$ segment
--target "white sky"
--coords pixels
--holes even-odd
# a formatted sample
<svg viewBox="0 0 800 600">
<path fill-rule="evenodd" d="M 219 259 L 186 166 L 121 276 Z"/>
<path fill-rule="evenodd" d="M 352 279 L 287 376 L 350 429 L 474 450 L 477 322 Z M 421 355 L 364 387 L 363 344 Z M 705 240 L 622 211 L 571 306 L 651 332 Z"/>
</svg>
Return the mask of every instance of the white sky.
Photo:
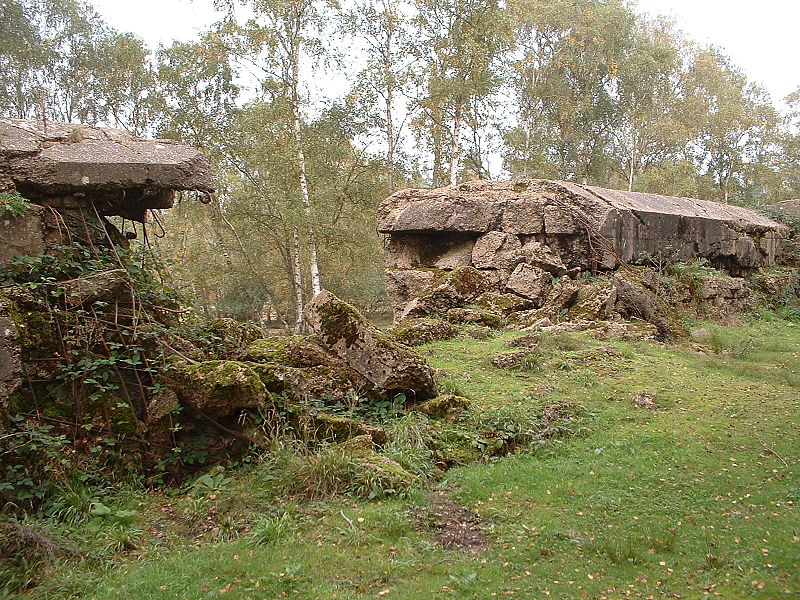
<svg viewBox="0 0 800 600">
<path fill-rule="evenodd" d="M 647 0 L 638 0 L 640 12 L 672 16 L 676 20 L 678 27 L 688 33 L 691 38 L 704 45 L 713 44 L 721 48 L 754 81 L 764 86 L 777 104 L 789 93 L 800 87 L 800 36 L 797 31 L 800 20 L 800 0 Z M 119 30 L 132 31 L 154 47 L 160 43 L 167 44 L 173 39 L 189 40 L 215 20 L 212 0 L 90 0 L 109 24 Z"/>
</svg>

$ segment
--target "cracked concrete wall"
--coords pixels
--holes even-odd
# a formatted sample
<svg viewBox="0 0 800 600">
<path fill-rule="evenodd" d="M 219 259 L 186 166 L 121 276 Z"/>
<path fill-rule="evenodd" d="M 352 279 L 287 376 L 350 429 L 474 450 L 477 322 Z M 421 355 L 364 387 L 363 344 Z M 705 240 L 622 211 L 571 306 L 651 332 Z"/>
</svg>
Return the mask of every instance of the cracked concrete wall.
<svg viewBox="0 0 800 600">
<path fill-rule="evenodd" d="M 44 252 L 47 246 L 45 238 L 45 230 L 44 207 L 29 204 L 25 213 L 18 217 L 10 216 L 0 217 L 0 266 L 6 265 L 17 255 L 33 256 Z"/>
</svg>

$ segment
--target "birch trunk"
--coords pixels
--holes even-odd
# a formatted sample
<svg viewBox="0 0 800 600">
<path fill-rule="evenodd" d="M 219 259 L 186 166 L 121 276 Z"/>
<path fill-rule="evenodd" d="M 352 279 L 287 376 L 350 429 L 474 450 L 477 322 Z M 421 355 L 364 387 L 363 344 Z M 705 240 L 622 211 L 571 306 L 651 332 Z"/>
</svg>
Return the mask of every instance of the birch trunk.
<svg viewBox="0 0 800 600">
<path fill-rule="evenodd" d="M 300 24 L 298 20 L 292 45 L 290 80 L 290 94 L 292 110 L 294 139 L 298 161 L 299 179 L 303 206 L 307 221 L 307 234 L 310 247 L 310 267 L 312 290 L 312 294 L 316 295 L 322 290 L 321 277 L 317 254 L 317 246 L 313 223 L 313 211 L 309 193 L 305 157 L 302 145 L 302 132 L 299 105 L 299 64 L 301 44 Z"/>
<path fill-rule="evenodd" d="M 460 139 L 462 115 L 462 106 L 459 102 L 455 108 L 453 128 L 450 153 L 450 171 L 449 182 L 451 187 L 455 187 L 457 183 L 458 170 L 460 162 Z"/>
<path fill-rule="evenodd" d="M 292 269 L 296 316 L 295 329 L 295 333 L 304 333 L 306 328 L 304 313 L 304 306 L 302 270 L 299 235 L 297 228 L 294 228 L 292 249 L 293 257 Z"/>
</svg>

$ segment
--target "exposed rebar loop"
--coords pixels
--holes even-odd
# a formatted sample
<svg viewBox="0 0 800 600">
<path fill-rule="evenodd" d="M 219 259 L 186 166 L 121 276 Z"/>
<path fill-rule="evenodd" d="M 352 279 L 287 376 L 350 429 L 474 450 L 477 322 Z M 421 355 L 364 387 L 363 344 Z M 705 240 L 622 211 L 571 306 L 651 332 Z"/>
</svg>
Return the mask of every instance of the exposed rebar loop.
<svg viewBox="0 0 800 600">
<path fill-rule="evenodd" d="M 548 199 L 561 208 L 569 212 L 580 226 L 584 228 L 592 257 L 593 265 L 593 274 L 598 271 L 598 264 L 602 262 L 602 253 L 608 253 L 613 257 L 622 269 L 628 269 L 629 265 L 621 256 L 612 242 L 607 237 L 602 234 L 598 225 L 593 218 L 589 215 L 581 208 L 575 204 L 563 201 L 555 197 L 552 197 Z M 599 247 L 600 251 L 599 253 L 595 247 L 595 243 Z"/>
</svg>

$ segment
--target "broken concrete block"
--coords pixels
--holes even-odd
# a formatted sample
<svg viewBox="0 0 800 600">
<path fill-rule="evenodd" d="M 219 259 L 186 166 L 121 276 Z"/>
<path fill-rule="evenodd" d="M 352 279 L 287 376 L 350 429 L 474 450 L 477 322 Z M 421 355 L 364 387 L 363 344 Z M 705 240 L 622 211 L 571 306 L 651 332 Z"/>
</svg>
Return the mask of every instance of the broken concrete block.
<svg viewBox="0 0 800 600">
<path fill-rule="evenodd" d="M 18 189 L 38 189 L 52 192 L 121 189 L 139 187 L 179 190 L 214 191 L 208 163 L 201 152 L 170 140 L 144 140 L 125 130 L 55 122 L 30 121 L 4 118 L 0 120 L 0 159 L 4 164 L 4 173 L 13 180 Z"/>
<path fill-rule="evenodd" d="M 475 305 L 482 308 L 505 315 L 515 312 L 532 308 L 534 304 L 530 299 L 509 293 L 502 293 L 489 291 L 482 294 L 473 301 Z"/>
<path fill-rule="evenodd" d="M 614 277 L 613 283 L 616 293 L 617 311 L 629 318 L 639 319 L 655 326 L 662 337 L 666 339 L 677 337 L 687 334 L 685 328 L 670 312 L 670 307 L 660 298 L 630 275 L 619 273 Z"/>
<path fill-rule="evenodd" d="M 420 319 L 410 319 L 403 322 L 393 330 L 394 337 L 401 343 L 408 346 L 416 346 L 427 343 L 452 339 L 458 335 L 459 329 L 455 326 L 445 321 Z"/>
<path fill-rule="evenodd" d="M 272 405 L 271 398 L 257 373 L 247 364 L 235 361 L 213 360 L 181 366 L 165 372 L 169 386 L 183 402 L 211 416 L 224 416 L 235 415 L 240 409 L 250 409 Z"/>
<path fill-rule="evenodd" d="M 486 234 L 478 238 L 472 251 L 472 265 L 480 269 L 505 269 L 512 270 L 522 259 L 517 253 L 522 247 L 518 237 L 511 234 L 495 231 Z"/>
<path fill-rule="evenodd" d="M 616 289 L 610 280 L 591 283 L 587 283 L 581 286 L 575 301 L 568 311 L 568 320 L 606 320 L 612 315 L 617 298 Z"/>
<path fill-rule="evenodd" d="M 51 286 L 50 294 L 60 300 L 66 308 L 73 308 L 99 301 L 106 301 L 116 298 L 122 298 L 127 296 L 126 291 L 131 289 L 132 284 L 128 273 L 123 268 L 97 272 L 85 276 L 60 282 Z"/>
<path fill-rule="evenodd" d="M 509 279 L 506 285 L 507 290 L 521 296 L 528 298 L 536 303 L 540 305 L 547 296 L 552 288 L 552 275 L 543 269 L 527 264 L 522 263 L 516 268 Z"/>
<path fill-rule="evenodd" d="M 463 267 L 452 271 L 443 277 L 434 281 L 431 286 L 403 307 L 398 320 L 446 313 L 449 309 L 462 306 L 472 301 L 486 289 L 487 285 L 485 273 L 472 267 Z"/>
<path fill-rule="evenodd" d="M 545 206 L 543 211 L 544 225 L 544 230 L 546 234 L 554 235 L 555 234 L 576 234 L 579 230 L 579 226 L 576 222 L 574 214 L 570 212 L 568 206 L 550 205 Z"/>
<path fill-rule="evenodd" d="M 556 276 L 576 276 L 579 272 L 611 270 L 646 259 L 671 260 L 708 259 L 711 264 L 738 276 L 773 263 L 788 228 L 752 210 L 707 201 L 607 189 L 565 182 L 541 180 L 519 180 L 503 182 L 475 181 L 452 188 L 403 190 L 387 198 L 379 209 L 379 230 L 390 235 L 387 261 L 390 267 L 422 269 L 458 265 L 465 259 L 461 254 L 456 261 L 448 254 L 453 235 L 465 246 L 474 241 L 471 264 L 487 272 L 486 281 L 491 291 L 501 293 L 508 289 L 510 274 L 520 264 L 541 268 Z M 388 286 L 389 295 L 398 315 L 402 315 L 415 295 L 395 294 L 396 286 Z M 519 254 L 515 250 L 518 242 L 525 243 Z M 415 255 L 414 261 L 406 260 L 405 255 Z M 395 247 L 405 249 L 395 256 Z M 437 262 L 442 256 L 449 256 L 445 262 Z"/>
<path fill-rule="evenodd" d="M 25 213 L 17 217 L 7 215 L 0 218 L 0 266 L 8 265 L 15 256 L 33 256 L 43 253 L 46 248 L 45 238 L 44 207 L 32 204 L 27 204 Z"/>
<path fill-rule="evenodd" d="M 520 251 L 520 255 L 524 262 L 547 271 L 555 276 L 560 276 L 567 272 L 567 268 L 562 258 L 545 244 L 532 239 L 524 245 Z"/>
<path fill-rule="evenodd" d="M 326 290 L 315 296 L 307 305 L 305 314 L 308 322 L 319 335 L 325 347 L 350 367 L 381 389 L 404 393 L 412 400 L 419 401 L 435 396 L 436 392 L 431 368 L 422 360 L 381 332 L 367 321 L 351 306 L 343 302 Z"/>
<path fill-rule="evenodd" d="M 414 298 L 422 294 L 433 282 L 436 278 L 441 276 L 441 272 L 434 270 L 414 270 L 386 269 L 385 276 L 387 293 L 393 305 L 396 315 L 404 308 L 406 304 Z"/>
</svg>

